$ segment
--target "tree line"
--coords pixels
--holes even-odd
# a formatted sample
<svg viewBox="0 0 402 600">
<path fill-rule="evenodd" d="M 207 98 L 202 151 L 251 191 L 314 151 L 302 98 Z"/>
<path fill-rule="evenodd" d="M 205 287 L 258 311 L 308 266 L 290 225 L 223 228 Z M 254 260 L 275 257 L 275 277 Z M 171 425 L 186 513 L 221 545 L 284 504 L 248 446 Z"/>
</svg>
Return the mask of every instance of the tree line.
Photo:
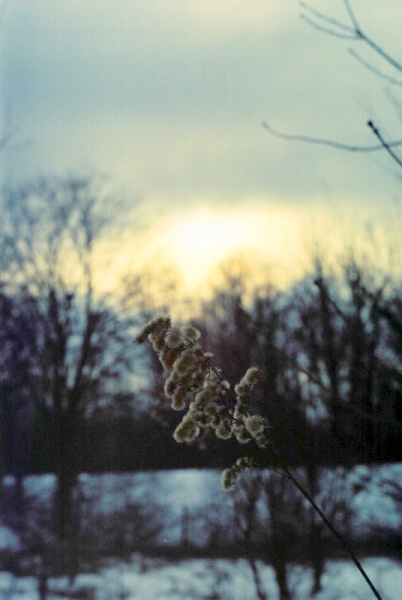
<svg viewBox="0 0 402 600">
<path fill-rule="evenodd" d="M 4 252 L 1 295 L 2 417 L 2 468 L 4 473 L 70 472 L 73 479 L 76 472 L 122 471 L 205 466 L 220 467 L 233 457 L 234 447 L 204 438 L 179 453 L 171 436 L 176 418 L 161 395 L 160 374 L 153 357 L 133 347 L 134 330 L 155 309 L 141 301 L 141 279 L 115 297 L 98 295 L 94 286 L 96 251 L 108 225 L 95 180 L 70 178 L 41 181 L 9 194 L 6 224 L 2 241 Z M 283 293 L 266 284 L 247 297 L 246 274 L 228 266 L 221 287 L 196 310 L 193 321 L 202 332 L 205 347 L 214 353 L 214 359 L 232 385 L 238 381 L 251 363 L 261 368 L 262 378 L 254 393 L 255 408 L 271 423 L 279 445 L 289 464 L 300 465 L 311 460 L 333 465 L 401 460 L 402 418 L 402 303 L 399 284 L 393 284 L 351 258 L 335 277 L 318 257 L 310 274 Z M 148 384 L 132 383 L 145 372 Z M 203 452 L 204 447 L 214 448 L 214 452 Z"/>
<path fill-rule="evenodd" d="M 287 293 L 257 292 L 250 307 L 243 304 L 240 280 L 227 282 L 227 289 L 219 291 L 203 308 L 201 317 L 194 318 L 217 362 L 232 382 L 239 381 L 247 364 L 256 364 L 264 373 L 253 398 L 257 408 L 270 422 L 289 464 L 300 465 L 311 459 L 329 465 L 395 461 L 401 460 L 401 374 L 399 365 L 401 346 L 400 300 L 395 289 L 388 299 L 379 300 L 378 295 L 368 291 L 361 280 L 364 275 L 355 265 L 353 276 L 350 271 L 340 300 L 340 284 L 329 280 L 322 274 L 315 280 L 310 276 Z M 220 467 L 234 457 L 235 447 L 206 439 L 181 451 L 172 438 L 176 415 L 171 415 L 158 387 L 159 373 L 149 364 L 155 379 L 153 390 L 101 389 L 102 382 L 85 379 L 69 388 L 60 373 L 67 369 L 68 352 L 63 356 L 64 338 L 68 337 L 67 322 L 56 322 L 55 291 L 50 291 L 47 298 L 1 295 L 3 376 L 2 381 L 3 473 L 22 474 L 59 471 L 61 459 L 78 472 L 128 471 L 188 467 Z M 88 358 L 99 373 L 109 351 L 109 340 L 105 334 L 103 348 L 98 336 L 97 356 L 88 349 Z M 134 371 L 143 360 L 133 355 L 131 364 L 125 366 Z M 63 298 L 64 306 L 57 305 L 58 314 L 72 310 Z M 113 380 L 117 374 L 104 370 L 105 381 Z M 63 406 L 57 394 L 64 394 L 69 402 Z M 122 342 L 121 352 L 132 343 L 132 339 Z M 75 396 L 79 394 L 82 406 L 75 408 Z M 47 312 L 39 313 L 39 302 L 47 306 Z M 149 410 L 137 410 L 141 404 L 149 404 Z M 99 315 L 98 328 L 106 326 Z M 31 317 L 34 310 L 42 319 Z M 114 322 L 118 323 L 119 315 L 113 315 Z M 202 451 L 203 445 L 214 451 Z"/>
<path fill-rule="evenodd" d="M 224 468 L 238 458 L 238 445 L 204 437 L 183 448 L 174 441 L 171 435 L 182 414 L 172 412 L 162 395 L 163 381 L 154 356 L 132 343 L 137 329 L 154 313 L 168 310 L 166 293 L 160 301 L 150 296 L 144 276 L 130 273 L 112 292 L 99 288 L 99 276 L 105 277 L 104 248 L 121 233 L 116 206 L 95 177 L 70 176 L 40 180 L 4 194 L 4 223 L 1 236 L 2 264 L 0 297 L 1 309 L 1 472 L 21 478 L 28 473 L 54 472 L 58 482 L 53 515 L 61 540 L 70 538 L 72 497 L 79 473 L 198 467 Z M 222 283 L 210 299 L 196 307 L 193 322 L 201 330 L 204 349 L 214 352 L 214 362 L 233 386 L 251 364 L 260 368 L 263 375 L 254 393 L 255 410 L 270 422 L 277 446 L 290 466 L 305 466 L 310 490 L 318 486 L 319 470 L 322 465 L 393 462 L 402 460 L 402 305 L 400 285 L 351 259 L 334 276 L 318 258 L 311 273 L 283 293 L 268 284 L 249 293 L 246 274 L 228 267 Z"/>
</svg>

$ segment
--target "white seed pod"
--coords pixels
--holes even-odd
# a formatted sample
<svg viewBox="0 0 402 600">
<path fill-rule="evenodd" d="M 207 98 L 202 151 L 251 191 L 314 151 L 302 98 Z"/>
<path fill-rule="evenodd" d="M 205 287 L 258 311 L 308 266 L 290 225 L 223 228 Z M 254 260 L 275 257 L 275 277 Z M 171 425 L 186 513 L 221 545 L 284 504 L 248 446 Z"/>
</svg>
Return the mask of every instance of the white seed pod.
<svg viewBox="0 0 402 600">
<path fill-rule="evenodd" d="M 188 326 L 184 326 L 181 328 L 181 332 L 184 338 L 188 340 L 193 341 L 198 340 L 201 335 L 200 331 L 197 328 L 190 325 L 186 325 Z"/>
<path fill-rule="evenodd" d="M 197 368 L 196 361 L 196 350 L 195 346 L 190 348 L 186 348 L 174 362 L 173 367 L 176 373 L 180 376 L 186 375 L 193 372 L 194 368 Z"/>
<path fill-rule="evenodd" d="M 181 346 L 184 342 L 184 338 L 182 332 L 177 328 L 172 328 L 167 334 L 165 338 L 166 345 L 170 348 L 175 349 Z"/>
<path fill-rule="evenodd" d="M 244 444 L 249 443 L 252 438 L 250 434 L 245 427 L 240 427 L 236 432 L 236 439 L 239 443 Z"/>
<path fill-rule="evenodd" d="M 254 438 L 264 430 L 264 424 L 261 418 L 257 415 L 250 415 L 245 418 L 244 422 L 246 427 L 249 432 Z"/>
<path fill-rule="evenodd" d="M 222 419 L 216 429 L 215 428 L 215 433 L 217 437 L 224 440 L 229 439 L 232 437 L 233 431 L 232 433 L 231 423 L 229 419 Z"/>
<path fill-rule="evenodd" d="M 184 400 L 176 397 L 173 397 L 171 404 L 172 409 L 176 411 L 180 411 L 185 409 L 184 408 L 186 407 L 186 404 Z"/>
<path fill-rule="evenodd" d="M 145 341 L 152 334 L 156 333 L 156 337 L 163 332 L 164 332 L 171 326 L 171 322 L 170 318 L 166 317 L 162 317 L 158 316 L 153 318 L 144 325 L 136 336 L 135 340 L 137 343 L 141 343 Z"/>
<path fill-rule="evenodd" d="M 256 367 L 250 367 L 246 372 L 243 378 L 245 382 L 251 386 L 254 386 L 258 380 L 261 376 L 261 371 Z"/>
<path fill-rule="evenodd" d="M 232 490 L 236 481 L 238 475 L 236 470 L 232 468 L 227 468 L 222 472 L 221 477 L 221 487 L 224 492 Z"/>
</svg>

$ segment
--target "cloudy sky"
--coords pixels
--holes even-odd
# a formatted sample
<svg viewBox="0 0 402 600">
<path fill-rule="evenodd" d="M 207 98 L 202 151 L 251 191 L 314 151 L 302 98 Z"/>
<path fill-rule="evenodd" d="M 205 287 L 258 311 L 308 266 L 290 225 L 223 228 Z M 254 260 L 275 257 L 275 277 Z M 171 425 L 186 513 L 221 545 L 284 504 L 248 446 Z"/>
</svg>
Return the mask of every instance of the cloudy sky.
<svg viewBox="0 0 402 600">
<path fill-rule="evenodd" d="M 238 249 L 262 253 L 272 261 L 286 258 L 283 268 L 289 269 L 300 249 L 295 238 L 325 232 L 324 237 L 341 226 L 382 221 L 399 213 L 400 189 L 392 162 L 382 154 L 347 154 L 330 148 L 283 141 L 272 137 L 261 125 L 264 120 L 284 132 L 329 138 L 347 143 L 366 145 L 376 142 L 366 124 L 371 117 L 390 140 L 401 137 L 401 115 L 386 95 L 390 91 L 401 101 L 401 89 L 375 77 L 348 54 L 352 46 L 379 68 L 383 65 L 364 45 L 323 35 L 299 19 L 303 8 L 294 0 L 96 0 L 8 0 L 3 19 L 3 117 L 5 130 L 15 130 L 13 143 L 3 154 L 3 179 L 11 185 L 38 175 L 93 169 L 108 175 L 128 198 L 140 198 L 161 241 L 163 236 L 188 276 L 206 271 L 213 258 Z M 351 0 L 362 28 L 391 54 L 402 61 L 400 39 L 402 4 L 393 0 Z M 348 24 L 348 16 L 342 0 L 312 0 L 313 7 Z M 392 68 L 384 65 L 386 73 L 396 75 Z M 157 244 L 154 237 L 146 243 Z"/>
</svg>

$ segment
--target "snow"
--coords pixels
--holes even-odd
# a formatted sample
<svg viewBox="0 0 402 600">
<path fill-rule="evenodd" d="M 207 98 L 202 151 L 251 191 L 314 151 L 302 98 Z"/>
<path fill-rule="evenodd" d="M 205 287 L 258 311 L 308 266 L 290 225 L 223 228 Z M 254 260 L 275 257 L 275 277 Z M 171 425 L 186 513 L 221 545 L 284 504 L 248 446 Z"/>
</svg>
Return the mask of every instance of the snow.
<svg viewBox="0 0 402 600">
<path fill-rule="evenodd" d="M 5 551 L 16 552 L 20 550 L 20 542 L 18 536 L 8 527 L 0 524 L 0 551 Z"/>
<path fill-rule="evenodd" d="M 109 474 L 97 475 L 81 474 L 79 478 L 81 492 L 85 498 L 91 498 L 96 502 L 98 510 L 105 514 L 116 509 L 118 502 L 122 503 L 147 490 L 147 499 L 179 513 L 184 508 L 200 508 L 214 502 L 225 503 L 225 497 L 220 488 L 220 470 L 194 470 L 188 469 L 132 474 Z M 395 501 L 386 496 L 383 491 L 383 483 L 388 480 L 399 482 L 402 488 L 402 463 L 369 468 L 356 465 L 350 474 L 350 485 L 364 473 L 370 473 L 371 482 L 367 488 L 355 495 L 354 506 L 357 517 L 356 524 L 360 529 L 374 524 L 397 529 L 402 526 L 402 512 L 396 509 Z M 24 481 L 24 489 L 29 496 L 35 496 L 43 502 L 48 501 L 55 484 L 53 475 L 29 476 Z M 7 477 L 7 485 L 11 485 L 12 478 Z"/>
<path fill-rule="evenodd" d="M 50 579 L 47 600 L 59 600 L 72 597 L 90 600 L 126 600 L 187 599 L 254 600 L 257 596 L 250 566 L 245 560 L 203 559 L 191 559 L 172 562 L 147 558 L 136 553 L 129 562 L 108 561 L 98 572 L 81 574 L 75 579 L 74 588 L 69 590 L 67 578 Z M 167 516 L 160 539 L 168 545 L 180 541 L 183 534 L 181 518 L 186 510 L 195 514 L 199 511 L 224 509 L 229 498 L 220 490 L 220 472 L 213 470 L 184 470 L 163 472 L 128 474 L 79 475 L 79 497 L 88 502 L 91 510 L 105 518 L 115 510 L 123 509 L 133 500 L 158 504 Z M 397 532 L 402 525 L 402 512 L 396 501 L 384 496 L 384 481 L 402 482 L 402 464 L 372 468 L 357 467 L 353 470 L 351 484 L 369 472 L 370 485 L 359 492 L 354 498 L 355 512 L 355 526 L 362 531 L 374 526 L 390 527 Z M 316 596 L 316 600 L 368 600 L 374 597 L 367 584 L 352 563 L 344 560 L 329 560 L 323 578 L 323 591 Z M 388 557 L 365 558 L 363 564 L 382 596 L 383 600 L 400 600 L 402 596 L 402 563 Z M 0 571 L 0 600 L 39 600 L 37 577 L 14 577 L 9 573 Z M 55 483 L 54 476 L 32 476 L 25 478 L 23 486 L 26 497 L 46 505 L 51 497 Z M 295 600 L 308 600 L 311 596 L 311 574 L 307 568 L 296 565 L 291 570 L 290 578 Z M 279 600 L 272 567 L 258 562 L 258 566 L 269 600 Z M 20 545 L 18 537 L 7 527 L 0 524 L 0 551 L 18 552 Z M 198 529 L 196 518 L 189 532 L 191 536 L 202 541 L 202 527 Z M 3 479 L 5 489 L 14 485 L 13 477 Z"/>
<path fill-rule="evenodd" d="M 98 600 L 186 600 L 190 599 L 253 600 L 257 598 L 249 564 L 243 559 L 231 561 L 221 559 L 217 560 L 187 560 L 174 563 L 145 558 L 140 555 L 134 555 L 130 564 L 118 563 L 104 567 L 98 574 L 84 574 L 77 577 L 72 588 L 68 588 L 68 578 L 48 579 L 48 600 L 58 600 L 68 597 Z M 367 584 L 353 565 L 346 561 L 330 561 L 323 577 L 323 590 L 316 596 L 316 600 L 370 600 L 374 597 Z M 371 558 L 363 561 L 363 565 L 382 596 L 383 600 L 400 600 L 402 585 L 402 564 L 387 558 Z M 3 571 L 0 575 L 0 597 L 16 600 L 39 600 L 37 581 L 34 577 L 15 578 Z M 290 583 L 295 600 L 306 600 L 310 599 L 311 579 L 309 571 L 295 565 L 291 570 Z M 273 570 L 269 566 L 257 563 L 265 591 L 270 600 L 279 600 Z"/>
</svg>

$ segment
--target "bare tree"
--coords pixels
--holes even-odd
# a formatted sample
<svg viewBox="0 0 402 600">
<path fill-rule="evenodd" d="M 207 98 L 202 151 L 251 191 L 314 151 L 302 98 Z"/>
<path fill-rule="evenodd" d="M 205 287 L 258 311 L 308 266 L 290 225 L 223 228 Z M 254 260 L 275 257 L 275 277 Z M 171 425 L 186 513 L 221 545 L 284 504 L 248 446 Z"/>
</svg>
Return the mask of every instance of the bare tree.
<svg viewBox="0 0 402 600">
<path fill-rule="evenodd" d="M 117 200 L 107 195 L 96 177 L 70 176 L 65 178 L 48 178 L 5 193 L 3 230 L 1 241 L 3 261 L 1 274 L 4 298 L 8 298 L 14 309 L 8 311 L 7 327 L 13 340 L 3 351 L 3 361 L 8 348 L 12 355 L 16 342 L 20 344 L 20 354 L 26 361 L 24 371 L 14 384 L 19 388 L 19 402 L 33 407 L 36 431 L 43 433 L 46 428 L 45 416 L 50 415 L 52 466 L 57 478 L 57 497 L 55 503 L 55 529 L 59 535 L 62 549 L 71 539 L 72 515 L 71 511 L 72 493 L 82 460 L 80 447 L 85 418 L 96 405 L 107 407 L 118 387 L 129 386 L 127 377 L 134 364 L 130 331 L 130 320 L 115 296 L 108 295 L 97 288 L 103 255 L 107 252 L 107 243 L 116 232 L 114 228 L 119 210 Z M 14 403 L 12 373 L 4 374 L 11 382 L 10 395 L 11 411 Z M 14 330 L 18 325 L 21 329 L 20 336 Z"/>
<path fill-rule="evenodd" d="M 322 264 L 317 264 L 315 276 L 315 286 L 304 286 L 295 293 L 292 300 L 296 316 L 293 348 L 290 354 L 290 361 L 295 365 L 297 375 L 303 382 L 302 391 L 310 421 L 317 426 L 320 422 L 324 427 L 330 427 L 334 458 L 344 462 L 384 460 L 390 454 L 401 429 L 398 408 L 400 393 L 400 377 L 398 373 L 398 351 L 391 340 L 395 334 L 386 319 L 381 318 L 382 312 L 394 303 L 391 297 L 399 292 L 391 287 L 386 293 L 385 283 L 370 282 L 371 276 L 369 269 L 364 269 L 352 260 L 343 269 L 344 280 L 337 280 L 324 270 Z"/>
</svg>

